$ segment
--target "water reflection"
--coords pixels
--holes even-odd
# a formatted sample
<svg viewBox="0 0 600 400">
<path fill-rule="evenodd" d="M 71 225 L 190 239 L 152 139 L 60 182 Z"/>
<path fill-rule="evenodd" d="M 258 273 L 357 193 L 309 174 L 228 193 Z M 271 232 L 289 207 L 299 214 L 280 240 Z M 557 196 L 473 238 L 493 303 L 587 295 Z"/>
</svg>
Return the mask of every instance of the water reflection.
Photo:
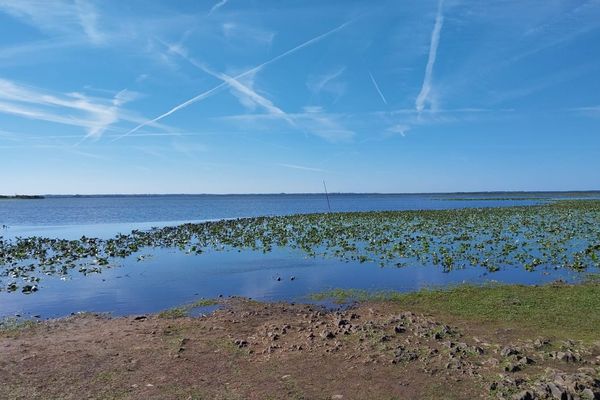
<svg viewBox="0 0 600 400">
<path fill-rule="evenodd" d="M 493 281 L 509 283 L 538 284 L 559 279 L 574 281 L 582 276 L 564 269 L 527 272 L 523 268 L 509 267 L 491 274 L 482 268 L 472 267 L 445 273 L 439 267 L 431 266 L 386 267 L 382 268 L 374 263 L 355 263 L 326 258 L 307 258 L 302 252 L 285 249 L 275 249 L 270 253 L 249 251 L 207 252 L 201 255 L 188 255 L 174 249 L 155 249 L 144 262 L 137 262 L 134 256 L 122 261 L 122 266 L 108 269 L 99 274 L 82 275 L 75 272 L 65 280 L 49 276 L 41 282 L 41 291 L 31 295 L 19 293 L 0 293 L 0 316 L 19 315 L 40 315 L 44 318 L 57 317 L 80 311 L 106 312 L 119 315 L 155 312 L 204 298 L 235 295 L 264 300 L 308 301 L 308 294 L 335 288 L 411 291 L 426 287 L 471 282 L 475 283 Z"/>
</svg>

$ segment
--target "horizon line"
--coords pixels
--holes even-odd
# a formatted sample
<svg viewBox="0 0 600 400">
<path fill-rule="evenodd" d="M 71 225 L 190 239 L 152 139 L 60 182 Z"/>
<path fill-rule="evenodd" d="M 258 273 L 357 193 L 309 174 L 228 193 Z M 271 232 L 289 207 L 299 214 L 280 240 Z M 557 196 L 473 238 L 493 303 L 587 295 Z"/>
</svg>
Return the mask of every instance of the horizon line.
<svg viewBox="0 0 600 400">
<path fill-rule="evenodd" d="M 183 192 L 179 193 L 94 193 L 88 194 L 66 193 L 22 194 L 0 194 L 0 196 L 14 197 L 19 196 L 34 196 L 57 197 L 132 197 L 155 196 L 223 196 L 281 195 L 322 195 L 324 192 L 257 192 L 235 193 L 186 193 Z M 600 189 L 578 189 L 576 190 L 500 190 L 478 191 L 464 191 L 416 192 L 329 192 L 330 195 L 442 195 L 465 194 L 509 194 L 530 193 L 534 194 L 569 193 L 600 193 Z"/>
</svg>

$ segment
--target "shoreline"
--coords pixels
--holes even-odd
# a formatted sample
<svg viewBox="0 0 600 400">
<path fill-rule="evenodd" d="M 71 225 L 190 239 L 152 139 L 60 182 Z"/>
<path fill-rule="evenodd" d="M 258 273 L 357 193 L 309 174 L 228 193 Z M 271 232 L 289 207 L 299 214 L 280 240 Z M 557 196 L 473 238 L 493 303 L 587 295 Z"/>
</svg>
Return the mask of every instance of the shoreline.
<svg viewBox="0 0 600 400">
<path fill-rule="evenodd" d="M 540 398 L 555 389 L 572 396 L 600 395 L 600 337 L 596 329 L 600 324 L 600 283 L 594 278 L 585 283 L 570 285 L 562 283 L 531 287 L 515 285 L 463 286 L 404 294 L 363 293 L 356 303 L 353 298 L 359 292 L 339 291 L 317 295 L 351 304 L 341 310 L 327 310 L 314 305 L 287 303 L 263 303 L 237 297 L 204 301 L 155 314 L 121 317 L 85 314 L 37 323 L 17 323 L 0 329 L 0 346 L 3 350 L 2 369 L 5 376 L 0 391 L 1 398 L 76 398 L 82 391 L 95 398 L 151 399 L 210 398 L 276 399 L 437 398 L 441 392 L 449 398 Z M 194 308 L 214 307 L 218 303 L 218 309 L 205 316 L 191 317 L 186 314 Z"/>
</svg>

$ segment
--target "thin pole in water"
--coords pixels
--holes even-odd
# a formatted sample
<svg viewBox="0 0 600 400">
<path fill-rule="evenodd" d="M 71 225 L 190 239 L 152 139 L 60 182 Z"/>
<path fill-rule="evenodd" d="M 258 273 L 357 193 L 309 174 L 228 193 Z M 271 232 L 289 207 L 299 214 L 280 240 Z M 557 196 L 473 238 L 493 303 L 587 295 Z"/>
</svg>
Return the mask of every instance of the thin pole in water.
<svg viewBox="0 0 600 400">
<path fill-rule="evenodd" d="M 323 179 L 323 183 L 325 191 L 326 199 L 327 199 L 328 211 L 331 212 L 330 202 L 329 200 L 326 184 L 324 180 Z"/>
</svg>

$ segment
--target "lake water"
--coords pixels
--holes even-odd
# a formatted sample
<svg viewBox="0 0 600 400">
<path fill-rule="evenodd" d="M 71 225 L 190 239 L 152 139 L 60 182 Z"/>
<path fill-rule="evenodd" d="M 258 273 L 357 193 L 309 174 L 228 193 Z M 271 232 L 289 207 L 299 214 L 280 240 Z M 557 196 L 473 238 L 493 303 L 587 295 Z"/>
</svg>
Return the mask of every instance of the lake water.
<svg viewBox="0 0 600 400">
<path fill-rule="evenodd" d="M 33 294 L 0 292 L 0 317 L 18 314 L 25 316 L 57 317 L 80 311 L 108 312 L 117 315 L 154 312 L 203 298 L 234 295 L 250 297 L 261 300 L 309 301 L 308 294 L 335 288 L 411 291 L 426 287 L 471 282 L 497 281 L 511 283 L 537 284 L 557 279 L 576 280 L 581 276 L 566 270 L 528 272 L 521 268 L 509 268 L 490 274 L 481 268 L 467 268 L 445 273 L 439 267 L 418 265 L 401 268 L 381 267 L 375 263 L 349 263 L 329 258 L 308 258 L 298 250 L 278 249 L 266 254 L 250 251 L 209 251 L 201 255 L 189 255 L 174 249 L 149 249 L 141 252 L 152 256 L 139 263 L 136 256 L 117 261 L 118 267 L 103 270 L 100 274 L 83 275 L 73 271 L 66 279 L 47 276 L 40 283 L 40 290 Z M 110 237 L 120 232 L 127 233 L 134 229 L 148 229 L 153 226 L 175 225 L 184 222 L 252 216 L 321 212 L 328 211 L 325 195 L 239 195 L 223 196 L 200 195 L 194 196 L 66 197 L 51 197 L 40 200 L 0 200 L 0 223 L 9 226 L 0 232 L 4 238 L 39 236 L 75 239 L 83 236 Z M 506 200 L 507 194 L 353 195 L 330 195 L 331 211 L 402 210 L 529 205 L 561 197 L 560 193 L 512 194 L 513 199 Z"/>
</svg>

